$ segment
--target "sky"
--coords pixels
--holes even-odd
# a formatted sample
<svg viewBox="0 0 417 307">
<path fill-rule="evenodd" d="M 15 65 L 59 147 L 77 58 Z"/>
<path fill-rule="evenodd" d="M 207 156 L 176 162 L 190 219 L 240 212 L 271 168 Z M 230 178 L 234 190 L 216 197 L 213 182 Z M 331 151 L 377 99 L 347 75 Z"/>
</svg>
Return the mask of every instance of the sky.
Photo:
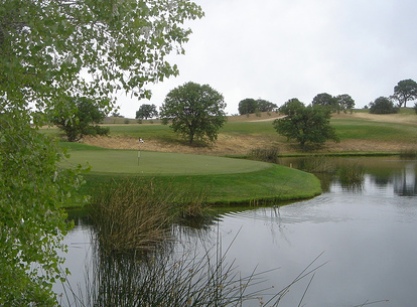
<svg viewBox="0 0 417 307">
<path fill-rule="evenodd" d="M 333 95 L 348 94 L 355 100 L 355 108 L 362 108 L 381 96 L 391 96 L 398 81 L 409 79 L 417 80 L 417 1 L 412 0 L 210 0 L 194 0 L 205 12 L 204 18 L 186 23 L 193 30 L 188 43 L 184 44 L 185 54 L 169 56 L 170 63 L 177 64 L 181 74 L 149 87 L 153 93 L 151 100 L 139 100 L 123 95 L 118 96 L 119 114 L 133 119 L 141 104 L 155 104 L 159 109 L 169 91 L 190 81 L 201 84 L 207 84 L 222 94 L 227 105 L 225 110 L 228 115 L 238 114 L 238 103 L 245 98 L 264 99 L 280 106 L 290 99 L 296 98 L 308 105 L 319 92 Z"/>
</svg>

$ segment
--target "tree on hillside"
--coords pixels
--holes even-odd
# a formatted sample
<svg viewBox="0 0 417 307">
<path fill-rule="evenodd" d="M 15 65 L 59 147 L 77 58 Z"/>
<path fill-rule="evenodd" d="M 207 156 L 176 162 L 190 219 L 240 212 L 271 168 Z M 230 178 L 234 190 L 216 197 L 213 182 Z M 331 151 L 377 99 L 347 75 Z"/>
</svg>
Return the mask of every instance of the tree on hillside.
<svg viewBox="0 0 417 307">
<path fill-rule="evenodd" d="M 410 79 L 406 79 L 408 80 L 403 80 L 398 82 L 398 83 L 394 88 L 394 94 L 390 97 L 393 99 L 397 101 L 400 108 L 401 108 L 403 104 L 405 108 L 408 101 L 412 101 L 416 99 L 417 99 L 417 84 L 414 80 Z"/>
<path fill-rule="evenodd" d="M 313 98 L 312 103 L 313 106 L 321 106 L 329 108 L 330 110 L 334 112 L 339 110 L 339 105 L 337 99 L 331 95 L 327 93 L 320 93 L 322 94 L 318 94 Z"/>
<path fill-rule="evenodd" d="M 347 110 L 349 110 L 351 114 L 355 104 L 355 102 L 350 95 L 347 94 L 337 95 L 336 100 L 337 102 L 340 110 L 343 110 L 346 114 Z"/>
<path fill-rule="evenodd" d="M 273 103 L 263 99 L 258 99 L 256 100 L 252 98 L 247 98 L 241 101 L 240 100 L 238 107 L 238 111 L 240 115 L 244 115 L 251 114 L 259 112 L 270 112 L 276 109 L 277 105 Z"/>
<path fill-rule="evenodd" d="M 100 104 L 90 99 L 82 97 L 74 100 L 70 98 L 68 99 L 66 105 L 61 105 L 59 109 L 54 109 L 54 114 L 50 116 L 52 123 L 58 126 L 62 130 L 64 131 L 67 137 L 68 141 L 72 142 L 80 140 L 85 135 L 107 135 L 109 131 L 109 128 L 104 128 L 98 125 L 103 121 L 107 114 L 100 108 Z"/>
<path fill-rule="evenodd" d="M 147 104 L 142 104 L 139 109 L 136 113 L 136 119 L 145 119 L 152 118 L 158 116 L 158 112 L 156 106 L 157 105 L 151 104 L 153 105 Z"/>
<path fill-rule="evenodd" d="M 287 116 L 286 117 L 277 119 L 273 122 L 274 129 L 280 134 L 287 137 L 289 139 L 293 139 L 297 141 L 302 149 L 306 150 L 310 147 L 315 147 L 320 146 L 328 140 L 339 141 L 334 129 L 330 124 L 331 110 L 328 108 L 321 106 L 305 105 L 297 99 L 291 99 L 282 106 L 280 107 L 279 112 Z"/>
<path fill-rule="evenodd" d="M 238 111 L 240 115 L 245 115 L 252 114 L 257 112 L 257 103 L 255 99 L 249 98 L 247 98 L 240 101 L 238 107 Z"/>
<path fill-rule="evenodd" d="M 207 139 L 212 142 L 217 139 L 218 130 L 222 127 L 226 120 L 226 116 L 224 110 L 226 106 L 222 95 L 208 85 L 201 85 L 191 82 L 185 84 L 174 89 L 169 92 L 160 111 L 160 116 L 164 124 L 171 123 L 170 127 L 176 132 L 180 134 L 187 139 L 190 144 L 193 144 L 195 140 L 204 141 Z"/>
<path fill-rule="evenodd" d="M 257 99 L 256 102 L 258 111 L 261 112 L 270 112 L 274 111 L 277 107 L 277 105 L 269 101 L 262 99 Z"/>
<path fill-rule="evenodd" d="M 375 101 L 370 103 L 369 109 L 369 113 L 374 114 L 388 114 L 397 113 L 399 109 L 395 107 L 393 103 L 389 98 L 385 97 L 380 97 L 375 100 Z"/>
<path fill-rule="evenodd" d="M 183 53 L 183 44 L 188 41 L 191 30 L 182 26 L 185 21 L 203 16 L 200 7 L 188 0 L 166 1 L 138 1 L 134 0 L 116 1 L 58 1 L 2 0 L 0 6 L 0 167 L 1 171 L 0 182 L 0 251 L 0 306 L 46 306 L 57 305 L 51 286 L 62 273 L 60 269 L 63 260 L 57 255 L 62 246 L 62 239 L 67 229 L 63 207 L 75 203 L 82 203 L 81 199 L 73 199 L 82 181 L 75 171 L 62 168 L 63 163 L 57 164 L 64 156 L 57 145 L 46 135 L 36 129 L 49 121 L 44 114 L 50 114 L 66 105 L 69 96 L 76 101 L 82 97 L 99 102 L 101 108 L 113 109 L 108 97 L 114 97 L 117 90 L 122 90 L 140 97 L 150 97 L 146 85 L 178 73 L 177 66 L 167 63 L 167 55 L 173 52 Z M 76 114 L 73 108 L 74 113 L 68 112 L 67 120 L 72 120 Z"/>
</svg>

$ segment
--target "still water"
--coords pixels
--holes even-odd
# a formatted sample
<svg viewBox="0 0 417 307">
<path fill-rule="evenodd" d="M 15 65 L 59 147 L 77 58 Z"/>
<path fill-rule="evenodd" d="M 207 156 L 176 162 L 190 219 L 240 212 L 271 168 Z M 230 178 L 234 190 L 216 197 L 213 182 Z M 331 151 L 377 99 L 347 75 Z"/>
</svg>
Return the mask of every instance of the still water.
<svg viewBox="0 0 417 307">
<path fill-rule="evenodd" d="M 188 248 L 205 251 L 214 245 L 241 276 L 248 276 L 256 272 L 264 272 L 259 276 L 262 282 L 251 290 L 263 290 L 263 294 L 246 306 L 259 306 L 288 285 L 311 264 L 306 273 L 318 268 L 310 275 L 293 285 L 278 306 L 296 306 L 302 301 L 301 306 L 353 306 L 376 302 L 374 306 L 417 306 L 417 160 L 402 160 L 395 157 L 376 158 L 338 158 L 332 161 L 319 161 L 282 160 L 283 164 L 302 167 L 309 163 L 315 167 L 322 180 L 324 194 L 309 200 L 297 202 L 288 205 L 254 209 L 221 215 L 211 226 L 201 230 L 183 228 L 178 230 L 177 253 Z M 91 227 L 80 222 L 66 238 L 69 249 L 66 265 L 72 273 L 70 280 L 73 289 L 85 287 L 86 273 L 91 263 Z M 351 171 L 358 174 L 345 175 Z M 58 286 L 56 292 L 63 291 Z"/>
</svg>

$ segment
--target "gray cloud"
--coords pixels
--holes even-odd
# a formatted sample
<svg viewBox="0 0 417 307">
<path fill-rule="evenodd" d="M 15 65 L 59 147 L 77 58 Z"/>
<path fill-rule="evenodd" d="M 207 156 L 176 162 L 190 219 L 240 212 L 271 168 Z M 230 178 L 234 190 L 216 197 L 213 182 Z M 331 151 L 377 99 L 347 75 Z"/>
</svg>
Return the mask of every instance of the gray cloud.
<svg viewBox="0 0 417 307">
<path fill-rule="evenodd" d="M 316 94 L 324 92 L 334 95 L 347 93 L 353 97 L 357 107 L 363 107 L 378 97 L 391 95 L 396 84 L 403 79 L 417 79 L 417 36 L 415 32 L 417 25 L 417 3 L 413 0 L 259 0 L 196 0 L 206 13 L 205 18 L 189 23 L 193 31 L 184 56 L 171 56 L 171 62 L 179 64 L 180 76 L 153 86 L 153 98 L 149 101 L 137 101 L 120 98 L 121 113 L 132 118 L 141 103 L 154 103 L 159 107 L 170 90 L 189 81 L 208 84 L 224 95 L 228 114 L 236 114 L 239 101 L 246 98 L 263 98 L 280 105 L 289 99 L 296 97 L 308 104 Z"/>
</svg>

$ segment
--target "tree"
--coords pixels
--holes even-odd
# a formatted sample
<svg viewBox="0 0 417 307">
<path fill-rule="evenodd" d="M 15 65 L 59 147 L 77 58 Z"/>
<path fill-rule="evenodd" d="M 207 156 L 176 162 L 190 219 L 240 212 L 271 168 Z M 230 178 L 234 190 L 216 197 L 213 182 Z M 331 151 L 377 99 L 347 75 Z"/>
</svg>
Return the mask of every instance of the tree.
<svg viewBox="0 0 417 307">
<path fill-rule="evenodd" d="M 336 98 L 337 104 L 338 102 L 339 109 L 341 109 L 346 113 L 347 110 L 349 110 L 351 114 L 353 109 L 355 105 L 355 102 L 350 95 L 346 94 L 341 94 L 343 95 L 338 95 Z"/>
<path fill-rule="evenodd" d="M 89 99 L 81 97 L 73 101 L 73 99 L 67 99 L 68 103 L 63 106 L 58 110 L 53 110 L 56 112 L 52 117 L 52 123 L 56 125 L 64 131 L 69 141 L 72 142 L 80 140 L 85 135 L 108 135 L 109 129 L 98 126 L 98 124 L 102 122 L 106 116 L 105 110 L 100 109 L 100 103 L 97 103 Z"/>
<path fill-rule="evenodd" d="M 257 103 L 255 99 L 250 98 L 246 98 L 239 102 L 238 109 L 238 111 L 240 115 L 246 115 L 254 113 L 257 111 Z"/>
<path fill-rule="evenodd" d="M 166 59 L 171 52 L 184 53 L 183 44 L 188 41 L 191 31 L 181 25 L 188 20 L 202 17 L 201 8 L 188 0 L 166 1 L 153 0 L 141 1 L 132 0 L 118 1 L 74 1 L 1 0 L 0 5 L 0 167 L 1 171 L 0 182 L 0 251 L 0 306 L 56 305 L 51 286 L 58 276 L 63 276 L 60 268 L 61 260 L 58 256 L 58 250 L 62 249 L 62 239 L 68 227 L 62 207 L 77 201 L 75 192 L 82 182 L 76 171 L 64 169 L 58 163 L 65 158 L 57 145 L 44 134 L 37 132 L 38 127 L 48 122 L 47 114 L 52 114 L 66 104 L 70 96 L 75 101 L 81 97 L 99 102 L 101 108 L 112 107 L 116 90 L 130 92 L 139 97 L 149 97 L 150 93 L 146 85 L 178 73 L 177 67 L 168 63 Z M 68 121 L 75 115 L 68 113 Z"/>
<path fill-rule="evenodd" d="M 391 100 L 386 97 L 380 97 L 375 100 L 375 101 L 370 103 L 369 112 L 369 113 L 374 114 L 389 114 L 396 113 L 398 112 L 398 108 L 396 108 Z"/>
<path fill-rule="evenodd" d="M 337 99 L 331 95 L 327 93 L 320 93 L 322 94 L 318 94 L 313 98 L 312 105 L 315 106 L 323 106 L 329 108 L 330 108 L 331 111 L 338 111 L 339 109 L 339 105 Z"/>
<path fill-rule="evenodd" d="M 276 119 L 273 123 L 275 130 L 280 134 L 285 136 L 289 139 L 293 139 L 297 141 L 302 149 L 306 149 L 312 146 L 319 146 L 323 144 L 328 140 L 338 141 L 338 138 L 333 127 L 331 127 L 330 122 L 331 113 L 330 109 L 322 106 L 316 106 L 310 105 L 306 107 L 304 104 L 297 99 L 291 99 L 282 106 L 279 110 L 279 112 L 286 115 L 284 118 Z"/>
<path fill-rule="evenodd" d="M 153 103 L 152 105 L 148 104 L 142 104 L 139 109 L 136 113 L 136 119 L 145 119 L 152 118 L 158 116 L 158 112 L 156 107 Z"/>
<path fill-rule="evenodd" d="M 258 111 L 261 112 L 271 112 L 277 108 L 277 105 L 269 101 L 262 99 L 257 99 L 256 102 Z"/>
<path fill-rule="evenodd" d="M 208 85 L 201 85 L 191 82 L 185 84 L 174 89 L 169 92 L 161 108 L 160 115 L 164 124 L 171 122 L 171 127 L 173 131 L 178 133 L 187 139 L 190 144 L 193 144 L 195 140 L 205 141 L 207 139 L 212 142 L 216 140 L 218 131 L 226 121 L 226 116 L 224 110 L 226 106 L 223 96 Z"/>
<path fill-rule="evenodd" d="M 273 103 L 266 100 L 260 99 L 247 98 L 239 102 L 238 110 L 240 115 L 251 114 L 259 112 L 270 112 L 276 109 L 277 105 Z"/>
<path fill-rule="evenodd" d="M 406 79 L 408 80 L 403 80 L 398 82 L 398 83 L 394 88 L 394 94 L 390 97 L 393 99 L 397 101 L 398 101 L 398 106 L 400 109 L 404 103 L 404 107 L 406 107 L 407 101 L 412 101 L 416 99 L 417 99 L 417 84 L 414 80 L 410 79 Z"/>
</svg>

